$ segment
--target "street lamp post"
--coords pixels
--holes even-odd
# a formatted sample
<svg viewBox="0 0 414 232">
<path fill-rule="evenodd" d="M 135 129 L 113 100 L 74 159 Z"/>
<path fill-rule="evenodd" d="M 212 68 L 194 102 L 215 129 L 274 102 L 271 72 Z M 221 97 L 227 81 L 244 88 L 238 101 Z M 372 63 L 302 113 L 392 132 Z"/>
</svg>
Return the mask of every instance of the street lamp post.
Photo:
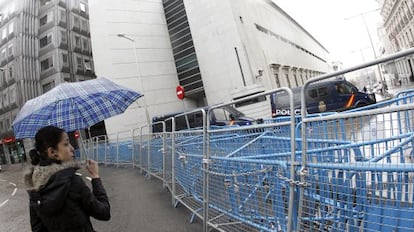
<svg viewBox="0 0 414 232">
<path fill-rule="evenodd" d="M 136 49 L 136 44 L 135 40 L 127 36 L 124 33 L 121 33 L 117 34 L 118 37 L 123 38 L 131 42 L 133 46 L 134 56 L 135 56 L 135 60 L 137 71 L 137 75 L 140 82 L 140 85 L 144 93 L 143 100 L 146 117 L 148 125 L 150 125 L 151 121 L 150 120 L 148 109 L 146 101 L 145 91 L 143 83 L 142 78 L 140 75 L 140 70 L 139 66 L 138 57 Z"/>
<path fill-rule="evenodd" d="M 367 25 L 364 15 L 366 14 L 380 10 L 380 8 L 377 9 L 361 13 L 348 18 L 345 18 L 345 20 L 348 20 L 357 17 L 361 16 L 360 17 L 362 18 L 364 25 L 365 28 L 368 35 L 368 36 L 370 43 L 374 56 L 375 60 L 377 58 L 377 54 L 374 47 L 372 39 L 371 34 Z M 382 74 L 381 69 L 379 65 L 379 63 L 377 66 L 379 74 L 380 79 L 383 83 L 385 81 Z"/>
</svg>

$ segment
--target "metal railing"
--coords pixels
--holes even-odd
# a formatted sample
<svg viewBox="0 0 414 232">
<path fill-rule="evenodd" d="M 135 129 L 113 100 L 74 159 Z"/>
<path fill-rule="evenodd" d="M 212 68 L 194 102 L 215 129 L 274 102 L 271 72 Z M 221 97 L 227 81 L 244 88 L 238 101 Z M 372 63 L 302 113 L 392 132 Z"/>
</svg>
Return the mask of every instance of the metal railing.
<svg viewBox="0 0 414 232">
<path fill-rule="evenodd" d="M 250 99 L 283 91 L 290 95 L 290 112 L 294 112 L 292 91 L 287 88 L 273 90 L 210 108 L 207 112 L 203 110 L 192 111 L 167 119 L 163 124 L 162 132 L 152 132 L 153 124 L 130 131 L 130 141 L 118 139 L 113 146 L 109 140 L 96 139 L 86 143 L 101 163 L 118 165 L 128 164 L 139 169 L 149 177 L 157 177 L 171 193 L 173 206 L 181 204 L 191 211 L 191 221 L 198 216 L 203 222 L 203 232 L 213 228 L 219 231 L 414 231 L 414 132 L 414 92 L 410 90 L 399 94 L 393 99 L 372 105 L 339 113 L 307 114 L 305 92 L 309 84 L 414 53 L 414 48 L 393 55 L 337 72 L 320 76 L 305 83 L 302 98 L 301 116 L 294 116 L 265 120 L 262 125 L 212 127 L 208 118 L 214 109 Z M 199 111 L 203 116 L 203 128 L 175 131 L 177 118 L 186 116 Z M 165 123 L 171 123 L 172 131 L 166 131 Z M 112 155 L 111 147 L 116 148 L 116 156 Z M 131 143 L 131 150 L 124 148 Z M 104 151 L 104 161 L 100 160 Z"/>
</svg>

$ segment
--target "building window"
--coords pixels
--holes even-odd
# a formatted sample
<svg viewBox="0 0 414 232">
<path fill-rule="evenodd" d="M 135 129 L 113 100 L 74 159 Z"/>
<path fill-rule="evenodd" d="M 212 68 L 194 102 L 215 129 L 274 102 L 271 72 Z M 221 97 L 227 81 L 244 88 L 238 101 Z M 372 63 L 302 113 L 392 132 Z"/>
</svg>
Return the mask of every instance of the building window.
<svg viewBox="0 0 414 232">
<path fill-rule="evenodd" d="M 13 71 L 13 66 L 10 66 L 8 72 L 9 70 L 9 78 L 12 79 L 13 79 L 14 72 Z"/>
<path fill-rule="evenodd" d="M 66 11 L 64 10 L 60 10 L 60 21 L 62 22 L 66 22 Z"/>
<path fill-rule="evenodd" d="M 42 89 L 43 93 L 45 93 L 52 89 L 54 86 L 54 81 L 50 82 L 44 85 L 42 85 Z"/>
<path fill-rule="evenodd" d="M 11 119 L 6 119 L 6 130 L 7 130 L 11 127 L 10 120 Z"/>
<path fill-rule="evenodd" d="M 49 21 L 47 20 L 48 16 L 48 15 L 46 15 L 41 18 L 40 19 L 40 26 L 46 25 L 45 24 Z"/>
<path fill-rule="evenodd" d="M 67 43 L 67 35 L 66 31 L 61 30 L 60 32 L 61 36 L 61 42 L 63 43 Z"/>
<path fill-rule="evenodd" d="M 74 16 L 73 17 L 74 27 L 77 28 L 81 27 L 80 26 L 80 21 L 78 17 Z"/>
<path fill-rule="evenodd" d="M 81 22 L 81 30 L 86 31 L 87 31 L 87 22 L 88 21 L 84 20 L 79 21 Z"/>
<path fill-rule="evenodd" d="M 1 52 L 1 61 L 7 60 L 6 59 L 6 55 L 7 57 L 6 50 L 7 49 L 3 49 Z"/>
<path fill-rule="evenodd" d="M 51 0 L 41 0 L 41 6 L 47 5 L 47 4 L 51 3 Z"/>
<path fill-rule="evenodd" d="M 12 21 L 9 25 L 9 35 L 13 33 L 14 31 L 14 24 Z"/>
<path fill-rule="evenodd" d="M 0 129 L 3 133 L 4 129 L 3 121 L 0 121 Z"/>
<path fill-rule="evenodd" d="M 44 71 L 52 67 L 53 67 L 53 59 L 54 58 L 50 57 L 42 61 L 41 62 L 41 71 Z"/>
<path fill-rule="evenodd" d="M 62 53 L 62 60 L 63 64 L 68 64 L 68 54 L 64 53 Z"/>
<path fill-rule="evenodd" d="M 92 69 L 91 61 L 88 59 L 84 59 L 84 64 L 86 72 L 87 71 L 91 71 Z"/>
<path fill-rule="evenodd" d="M 8 56 L 12 56 L 13 54 L 13 44 L 9 44 L 8 49 Z"/>
<path fill-rule="evenodd" d="M 89 51 L 88 44 L 88 40 L 86 38 L 82 38 L 82 49 L 85 51 Z"/>
<path fill-rule="evenodd" d="M 3 40 L 6 39 L 7 35 L 7 29 L 5 28 L 2 32 L 2 38 Z"/>
<path fill-rule="evenodd" d="M 51 43 L 52 37 L 52 36 L 53 35 L 49 34 L 40 39 L 40 48 L 42 48 Z"/>
<path fill-rule="evenodd" d="M 81 41 L 80 37 L 75 35 L 75 47 L 77 48 L 81 48 Z"/>
<path fill-rule="evenodd" d="M 81 2 L 80 4 L 80 8 L 81 12 L 82 12 L 86 13 L 86 4 Z"/>
<path fill-rule="evenodd" d="M 83 69 L 82 58 L 80 57 L 78 57 L 76 58 L 77 62 L 77 68 L 78 70 L 82 70 Z"/>
<path fill-rule="evenodd" d="M 10 97 L 10 104 L 12 104 L 16 102 L 16 89 L 17 88 L 13 87 L 12 88 L 11 87 L 9 91 Z"/>
</svg>

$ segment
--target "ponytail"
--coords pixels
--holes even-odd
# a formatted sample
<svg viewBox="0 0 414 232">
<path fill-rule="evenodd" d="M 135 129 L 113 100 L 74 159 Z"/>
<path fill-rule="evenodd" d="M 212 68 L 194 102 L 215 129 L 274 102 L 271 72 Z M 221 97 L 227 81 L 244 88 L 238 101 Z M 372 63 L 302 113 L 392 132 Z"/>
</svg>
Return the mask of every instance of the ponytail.
<svg viewBox="0 0 414 232">
<path fill-rule="evenodd" d="M 30 149 L 29 155 L 31 160 L 31 164 L 34 165 L 38 165 L 40 161 L 41 158 L 40 155 L 39 151 L 36 149 L 32 149 L 31 151 Z"/>
</svg>

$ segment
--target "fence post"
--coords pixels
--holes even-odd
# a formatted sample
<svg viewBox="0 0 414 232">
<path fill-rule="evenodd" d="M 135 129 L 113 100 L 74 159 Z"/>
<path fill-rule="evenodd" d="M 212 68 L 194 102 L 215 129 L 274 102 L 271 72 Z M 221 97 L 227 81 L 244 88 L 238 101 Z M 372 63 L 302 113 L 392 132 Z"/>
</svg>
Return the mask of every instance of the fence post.
<svg viewBox="0 0 414 232">
<path fill-rule="evenodd" d="M 148 175 L 147 178 L 150 179 L 151 179 L 151 147 L 152 133 L 149 129 L 148 131 L 148 150 L 147 157 L 148 155 L 147 162 L 148 163 L 147 174 Z"/>
<path fill-rule="evenodd" d="M 172 168 L 171 172 L 172 190 L 172 205 L 175 206 L 176 187 L 175 184 L 175 118 L 173 117 L 170 119 L 172 120 L 171 145 L 171 164 Z"/>
<path fill-rule="evenodd" d="M 134 129 L 132 129 L 131 132 L 132 137 L 131 142 L 131 158 L 132 168 L 136 167 L 135 166 L 134 151 Z"/>
<path fill-rule="evenodd" d="M 290 126 L 291 148 L 291 157 L 290 178 L 291 180 L 295 181 L 295 175 L 296 153 L 296 146 L 295 125 L 295 115 L 296 114 L 292 113 L 290 117 Z M 287 231 L 293 231 L 293 214 L 294 210 L 293 206 L 294 204 L 295 190 L 295 186 L 292 181 L 288 184 L 290 189 L 289 196 L 288 214 Z M 281 88 L 283 89 L 288 93 L 290 100 L 290 112 L 294 112 L 295 112 L 294 105 L 294 98 L 292 90 L 288 88 Z"/>
<path fill-rule="evenodd" d="M 107 156 L 108 142 L 109 140 L 107 136 L 105 136 L 105 140 L 104 153 L 104 165 L 107 166 Z"/>
<path fill-rule="evenodd" d="M 204 109 L 202 109 L 203 119 L 203 155 L 202 166 L 204 170 L 203 173 L 203 232 L 208 232 L 208 220 L 209 202 L 209 198 L 208 200 L 209 194 L 209 176 L 208 169 L 209 171 L 210 154 L 209 149 L 210 151 L 209 142 L 209 135 L 208 130 L 210 126 L 210 120 L 206 120 L 206 119 L 210 114 L 210 109 L 208 110 L 207 115 Z"/>
<path fill-rule="evenodd" d="M 143 144 L 142 146 L 143 142 L 143 132 L 142 134 L 144 126 L 143 125 L 140 129 L 140 144 L 139 142 L 140 150 L 139 156 L 140 160 L 140 172 L 142 175 L 143 171 L 143 146 L 142 148 Z"/>
<path fill-rule="evenodd" d="M 116 166 L 119 167 L 119 132 L 117 132 L 117 137 L 116 141 L 117 145 L 116 158 L 116 164 L 117 162 Z"/>
<path fill-rule="evenodd" d="M 166 126 L 165 122 L 162 122 L 163 128 L 162 139 L 163 143 L 162 148 L 163 170 L 162 169 L 163 183 L 163 187 L 165 188 L 168 184 L 166 182 L 166 149 Z"/>
</svg>

